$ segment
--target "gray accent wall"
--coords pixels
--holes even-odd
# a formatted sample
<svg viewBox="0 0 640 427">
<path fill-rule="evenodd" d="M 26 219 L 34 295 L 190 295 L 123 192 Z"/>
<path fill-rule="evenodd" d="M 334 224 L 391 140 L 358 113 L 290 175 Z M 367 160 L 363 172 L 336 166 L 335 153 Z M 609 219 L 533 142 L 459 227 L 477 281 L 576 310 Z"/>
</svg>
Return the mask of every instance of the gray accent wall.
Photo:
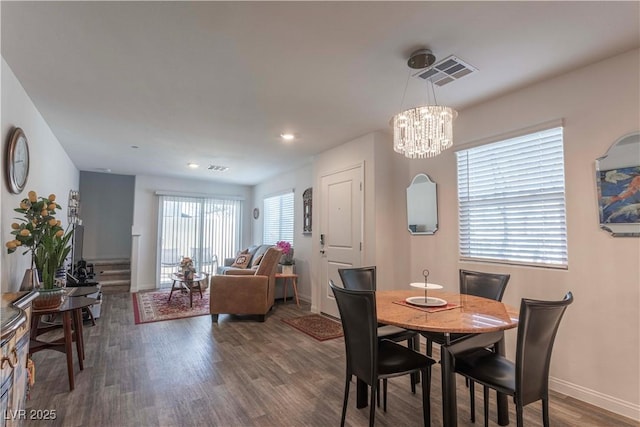
<svg viewBox="0 0 640 427">
<path fill-rule="evenodd" d="M 80 217 L 84 226 L 83 258 L 88 260 L 105 259 L 129 259 L 131 255 L 131 232 L 133 220 L 135 185 L 135 176 L 80 171 Z"/>
</svg>

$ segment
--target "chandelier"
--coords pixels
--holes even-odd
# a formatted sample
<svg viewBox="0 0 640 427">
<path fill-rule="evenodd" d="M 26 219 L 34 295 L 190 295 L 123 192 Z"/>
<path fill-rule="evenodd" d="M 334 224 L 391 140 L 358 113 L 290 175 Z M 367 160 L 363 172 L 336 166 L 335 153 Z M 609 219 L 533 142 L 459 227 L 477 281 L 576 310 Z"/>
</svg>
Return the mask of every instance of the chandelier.
<svg viewBox="0 0 640 427">
<path fill-rule="evenodd" d="M 456 111 L 449 107 L 439 106 L 435 101 L 435 94 L 432 81 L 430 82 L 433 93 L 434 105 L 428 105 L 405 110 L 395 115 L 392 120 L 393 126 L 394 151 L 403 154 L 408 158 L 424 158 L 436 156 L 453 145 L 453 121 L 457 115 Z M 427 49 L 421 49 L 411 54 L 407 65 L 413 69 L 422 69 L 431 66 L 435 61 L 435 56 Z"/>
</svg>

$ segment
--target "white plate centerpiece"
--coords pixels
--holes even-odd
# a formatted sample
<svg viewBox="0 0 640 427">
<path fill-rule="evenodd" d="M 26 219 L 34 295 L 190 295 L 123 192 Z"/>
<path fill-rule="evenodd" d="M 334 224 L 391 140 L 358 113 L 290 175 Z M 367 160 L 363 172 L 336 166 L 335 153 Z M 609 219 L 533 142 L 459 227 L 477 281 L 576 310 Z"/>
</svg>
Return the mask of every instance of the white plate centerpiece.
<svg viewBox="0 0 640 427">
<path fill-rule="evenodd" d="M 428 277 L 429 273 L 428 269 L 424 269 L 423 272 L 424 279 L 424 283 L 418 282 L 410 283 L 410 286 L 415 288 L 424 289 L 424 296 L 420 296 L 408 297 L 405 301 L 410 304 L 425 307 L 434 307 L 445 306 L 447 303 L 447 301 L 443 299 L 434 297 L 427 297 L 427 290 L 441 289 L 444 287 L 438 284 L 428 283 Z"/>
</svg>

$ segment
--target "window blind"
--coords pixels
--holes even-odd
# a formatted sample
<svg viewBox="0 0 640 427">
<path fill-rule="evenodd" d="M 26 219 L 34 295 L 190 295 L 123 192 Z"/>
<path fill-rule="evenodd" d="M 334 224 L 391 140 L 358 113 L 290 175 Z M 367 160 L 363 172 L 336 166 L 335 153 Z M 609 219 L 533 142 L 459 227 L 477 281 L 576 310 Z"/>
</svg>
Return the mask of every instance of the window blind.
<svg viewBox="0 0 640 427">
<path fill-rule="evenodd" d="M 182 257 L 191 257 L 197 271 L 202 271 L 213 274 L 216 267 L 215 258 L 219 264 L 226 258 L 234 256 L 240 245 L 241 233 L 242 201 L 235 199 L 207 198 L 165 195 L 160 195 L 159 200 L 159 211 L 158 234 L 159 241 L 158 264 L 161 285 L 171 284 L 170 274 L 176 271 Z"/>
<path fill-rule="evenodd" d="M 458 197 L 459 205 L 459 250 L 462 259 L 496 260 L 516 263 L 562 267 L 567 265 L 567 245 L 563 143 L 562 126 L 464 150 L 457 152 Z"/>
<path fill-rule="evenodd" d="M 294 228 L 294 192 L 288 192 L 281 194 L 272 196 L 264 199 L 264 203 L 263 216 L 264 220 L 263 231 L 263 244 L 274 244 L 278 241 L 282 240 L 290 242 L 293 246 Z"/>
</svg>

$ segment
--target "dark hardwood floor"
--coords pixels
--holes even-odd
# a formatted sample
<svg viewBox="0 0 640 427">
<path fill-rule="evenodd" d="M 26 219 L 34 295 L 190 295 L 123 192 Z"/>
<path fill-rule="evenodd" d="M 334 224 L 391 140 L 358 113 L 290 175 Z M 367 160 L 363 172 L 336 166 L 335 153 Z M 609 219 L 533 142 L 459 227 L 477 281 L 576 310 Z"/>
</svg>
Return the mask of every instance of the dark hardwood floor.
<svg viewBox="0 0 640 427">
<path fill-rule="evenodd" d="M 95 327 L 87 323 L 84 328 L 86 357 L 83 372 L 75 361 L 76 389 L 69 393 L 64 354 L 53 351 L 43 351 L 32 355 L 36 366 L 36 382 L 27 405 L 28 409 L 56 409 L 55 422 L 29 421 L 24 425 L 97 426 L 336 426 L 340 424 L 344 371 L 344 344 L 342 339 L 319 342 L 285 324 L 281 319 L 305 314 L 309 309 L 308 305 L 300 309 L 290 302 L 277 304 L 265 323 L 222 315 L 218 324 L 212 324 L 210 316 L 138 325 L 134 325 L 131 296 L 128 292 L 104 295 L 100 319 Z M 636 422 L 553 392 L 550 406 L 551 426 L 639 426 Z M 420 394 L 411 395 L 408 377 L 389 380 L 388 412 L 376 411 L 376 426 L 422 426 Z M 435 365 L 432 379 L 432 426 L 441 426 L 440 369 Z M 355 406 L 355 383 L 352 384 L 346 425 L 368 426 L 368 409 L 357 410 Z M 470 426 L 468 393 L 462 378 L 458 378 L 458 413 L 460 426 Z M 540 403 L 525 407 L 525 426 L 542 426 Z M 482 397 L 479 389 L 477 399 L 477 426 L 482 425 Z M 515 425 L 514 405 L 510 402 L 511 425 Z M 496 425 L 495 403 L 490 414 L 492 425 Z"/>
</svg>

